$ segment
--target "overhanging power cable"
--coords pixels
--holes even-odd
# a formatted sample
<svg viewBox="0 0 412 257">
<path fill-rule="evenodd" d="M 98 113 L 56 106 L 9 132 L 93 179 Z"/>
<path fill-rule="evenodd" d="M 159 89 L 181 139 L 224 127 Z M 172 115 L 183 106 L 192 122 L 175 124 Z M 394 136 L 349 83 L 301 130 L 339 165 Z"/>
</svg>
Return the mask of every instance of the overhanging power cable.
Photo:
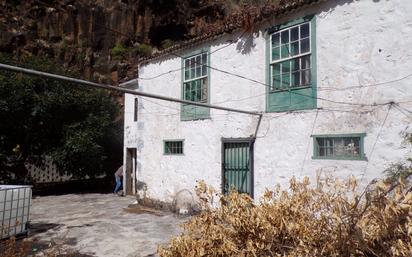
<svg viewBox="0 0 412 257">
<path fill-rule="evenodd" d="M 70 77 L 50 73 L 9 65 L 0 63 L 0 70 L 4 70 L 36 76 L 41 77 L 51 78 L 59 80 L 64 81 L 80 84 L 97 88 L 106 89 L 139 96 L 167 101 L 180 103 L 197 106 L 227 111 L 252 115 L 261 116 L 262 114 L 258 112 L 250 111 L 219 106 L 203 103 L 196 102 L 174 98 L 169 97 L 160 95 L 147 93 L 125 88 L 115 86 L 106 84 L 102 84 Z"/>
</svg>

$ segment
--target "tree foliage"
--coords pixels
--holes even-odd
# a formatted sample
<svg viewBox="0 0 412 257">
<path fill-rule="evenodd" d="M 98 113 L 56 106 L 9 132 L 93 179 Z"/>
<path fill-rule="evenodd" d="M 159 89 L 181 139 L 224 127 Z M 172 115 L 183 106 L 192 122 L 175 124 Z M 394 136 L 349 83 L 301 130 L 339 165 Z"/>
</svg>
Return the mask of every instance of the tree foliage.
<svg viewBox="0 0 412 257">
<path fill-rule="evenodd" d="M 114 169 L 121 159 L 121 146 L 122 138 L 120 122 L 115 122 L 119 115 L 119 107 L 117 102 L 105 91 L 85 87 L 46 78 L 32 77 L 17 73 L 0 71 L 0 170 L 3 175 L 3 180 L 7 180 L 4 175 L 14 174 L 19 179 L 23 179 L 27 172 L 24 164 L 28 162 L 40 165 L 44 162 L 46 156 L 50 156 L 60 171 L 67 172 L 75 177 L 81 178 L 87 175 L 91 177 Z M 67 73 L 60 67 L 45 59 L 31 57 L 19 60 L 14 60 L 6 55 L 0 55 L 0 62 L 22 65 L 39 70 L 61 74 Z"/>
<path fill-rule="evenodd" d="M 400 179 L 404 179 L 407 183 L 411 183 L 412 185 L 412 158 L 411 157 L 407 158 L 406 159 L 406 160 L 394 163 L 391 164 L 385 171 L 388 181 L 396 182 L 396 181 Z M 408 133 L 406 133 L 404 137 L 407 144 L 412 145 L 412 134 Z"/>
</svg>

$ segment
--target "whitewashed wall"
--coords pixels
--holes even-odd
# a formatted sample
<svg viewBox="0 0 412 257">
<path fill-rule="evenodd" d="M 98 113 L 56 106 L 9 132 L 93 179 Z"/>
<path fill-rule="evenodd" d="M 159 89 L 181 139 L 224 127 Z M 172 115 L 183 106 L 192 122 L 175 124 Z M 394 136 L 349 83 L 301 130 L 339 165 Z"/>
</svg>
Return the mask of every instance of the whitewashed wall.
<svg viewBox="0 0 412 257">
<path fill-rule="evenodd" d="M 404 159 L 409 152 L 408 146 L 404 144 L 402 134 L 408 131 L 412 115 L 407 116 L 394 107 L 388 112 L 389 106 L 365 107 L 338 104 L 319 100 L 317 106 L 326 110 L 310 110 L 293 113 L 265 113 L 255 144 L 254 186 L 256 199 L 261 196 L 266 187 L 272 187 L 278 183 L 286 185 L 291 176 L 314 178 L 319 170 L 340 177 L 348 177 L 351 173 L 366 183 L 373 178 L 382 176 L 382 171 L 391 163 Z M 412 100 L 412 77 L 379 86 L 345 89 L 354 86 L 375 84 L 404 77 L 412 72 L 412 2 L 401 0 L 382 1 L 363 0 L 359 1 L 331 1 L 275 21 L 271 24 L 281 23 L 310 14 L 316 14 L 317 64 L 318 97 L 343 102 L 372 104 L 391 101 L 400 102 Z M 172 202 L 177 193 L 187 190 L 193 191 L 197 180 L 202 179 L 219 189 L 221 182 L 221 137 L 248 137 L 254 133 L 257 122 L 256 117 L 211 109 L 211 119 L 196 121 L 180 121 L 179 104 L 150 99 L 139 98 L 139 122 L 133 122 L 133 112 L 134 96 L 127 95 L 125 99 L 125 147 L 136 147 L 138 151 L 138 180 L 147 184 L 147 197 Z M 238 34 L 223 37 L 215 41 L 203 44 L 178 54 L 185 54 L 210 44 L 212 52 L 224 46 L 228 47 L 211 54 L 211 66 L 265 82 L 265 41 L 263 30 L 271 26 L 268 22 L 254 36 L 246 35 L 236 43 L 228 46 L 227 40 L 238 38 Z M 211 75 L 211 103 L 224 106 L 256 111 L 265 111 L 265 86 L 212 70 Z M 312 134 L 331 134 L 335 133 L 365 133 L 365 151 L 368 161 L 312 160 L 313 144 Z M 171 72 L 155 79 L 139 81 L 141 91 L 181 98 L 181 85 L 180 58 L 167 56 L 144 65 L 140 69 L 140 78 L 149 78 L 165 72 Z M 163 143 L 164 139 L 184 139 L 184 156 L 163 156 Z M 403 108 L 412 109 L 412 103 L 402 103 Z M 332 87 L 340 90 L 325 90 Z M 386 122 L 381 128 L 387 114 Z"/>
</svg>

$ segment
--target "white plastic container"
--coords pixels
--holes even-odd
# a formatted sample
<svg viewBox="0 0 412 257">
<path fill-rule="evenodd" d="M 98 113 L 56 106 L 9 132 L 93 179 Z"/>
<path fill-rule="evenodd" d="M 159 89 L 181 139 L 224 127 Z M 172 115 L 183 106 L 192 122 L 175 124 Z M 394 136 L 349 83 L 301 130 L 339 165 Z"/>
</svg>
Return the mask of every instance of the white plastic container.
<svg viewBox="0 0 412 257">
<path fill-rule="evenodd" d="M 32 194 L 31 186 L 2 185 L 0 185 L 0 237 L 1 239 L 26 233 L 28 232 L 29 213 L 31 204 Z"/>
</svg>

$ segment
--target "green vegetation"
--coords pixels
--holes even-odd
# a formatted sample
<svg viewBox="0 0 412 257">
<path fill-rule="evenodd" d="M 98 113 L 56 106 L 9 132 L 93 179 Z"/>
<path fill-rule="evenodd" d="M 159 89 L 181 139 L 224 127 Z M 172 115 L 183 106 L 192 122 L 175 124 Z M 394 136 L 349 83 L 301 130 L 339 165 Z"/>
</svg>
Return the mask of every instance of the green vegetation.
<svg viewBox="0 0 412 257">
<path fill-rule="evenodd" d="M 82 178 L 87 175 L 91 177 L 113 171 L 121 162 L 122 136 L 121 124 L 114 122 L 121 112 L 117 102 L 105 91 L 75 85 L 55 80 L 37 77 L 32 77 L 16 73 L 1 71 L 0 76 L 0 181 L 6 182 L 23 180 L 27 173 L 25 163 L 42 164 L 46 156 L 50 156 L 61 172 L 65 171 L 77 178 Z M 61 74 L 66 73 L 58 66 L 45 59 L 36 58 L 32 57 L 16 61 L 7 56 L 0 55 L 0 62 L 9 63 L 54 73 Z"/>
<path fill-rule="evenodd" d="M 404 179 L 406 183 L 412 183 L 412 158 L 410 157 L 403 161 L 395 163 L 394 163 L 388 167 L 385 171 L 388 181 L 392 182 L 392 183 L 396 182 L 400 179 Z M 406 134 L 405 136 L 405 140 L 408 144 L 412 145 L 412 134 Z"/>
<path fill-rule="evenodd" d="M 114 58 L 117 59 L 121 59 L 125 58 L 129 50 L 121 44 L 117 44 L 112 48 L 111 52 Z"/>
<path fill-rule="evenodd" d="M 139 44 L 138 46 L 134 48 L 134 50 L 137 55 L 144 56 L 150 56 L 152 54 L 152 50 L 153 50 L 151 46 L 147 44 Z"/>
<path fill-rule="evenodd" d="M 173 46 L 174 42 L 173 41 L 169 39 L 166 39 L 161 42 L 161 47 L 164 49 L 168 48 L 172 46 Z"/>
</svg>

